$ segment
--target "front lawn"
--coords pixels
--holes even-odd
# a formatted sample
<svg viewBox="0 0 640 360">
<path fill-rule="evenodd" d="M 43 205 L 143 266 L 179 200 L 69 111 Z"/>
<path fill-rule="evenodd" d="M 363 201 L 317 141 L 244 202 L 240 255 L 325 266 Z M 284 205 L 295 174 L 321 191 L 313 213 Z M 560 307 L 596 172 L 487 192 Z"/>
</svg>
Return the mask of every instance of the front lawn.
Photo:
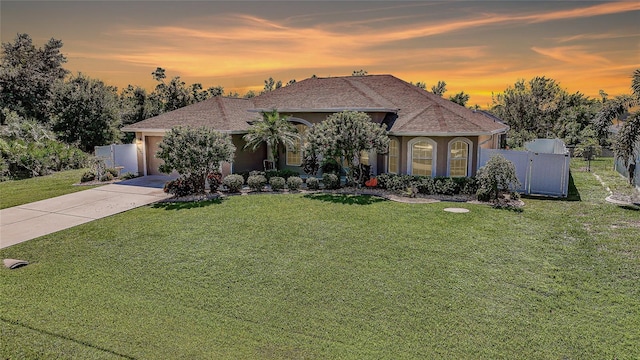
<svg viewBox="0 0 640 360">
<path fill-rule="evenodd" d="M 32 202 L 50 198 L 92 188 L 88 186 L 72 186 L 76 183 L 79 183 L 82 175 L 88 169 L 78 169 L 58 172 L 50 175 L 20 180 L 13 180 L 0 182 L 0 209 L 16 206 Z"/>
<path fill-rule="evenodd" d="M 605 203 L 606 192 L 596 178 L 574 163 L 572 175 L 576 187 L 570 200 L 525 199 L 524 211 L 495 210 L 487 206 L 461 203 L 404 204 L 372 198 L 341 195 L 254 195 L 229 197 L 223 201 L 143 207 L 1 250 L 0 257 L 30 260 L 30 265 L 16 270 L 0 269 L 0 357 L 5 358 L 186 358 L 231 359 L 309 358 L 370 358 L 461 359 L 478 358 L 565 359 L 606 358 L 634 359 L 640 357 L 640 243 L 640 212 Z M 471 211 L 463 214 L 443 212 L 446 207 L 465 207 Z"/>
</svg>

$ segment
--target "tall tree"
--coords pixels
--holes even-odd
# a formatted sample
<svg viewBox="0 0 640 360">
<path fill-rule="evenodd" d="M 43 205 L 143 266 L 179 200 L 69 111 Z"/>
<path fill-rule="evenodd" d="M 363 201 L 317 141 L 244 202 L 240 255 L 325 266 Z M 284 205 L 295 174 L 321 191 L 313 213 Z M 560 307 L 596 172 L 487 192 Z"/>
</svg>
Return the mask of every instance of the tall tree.
<svg viewBox="0 0 640 360">
<path fill-rule="evenodd" d="M 449 96 L 449 100 L 462 106 L 466 106 L 466 103 L 469 101 L 470 95 L 465 93 L 462 91 L 450 97 Z"/>
<path fill-rule="evenodd" d="M 60 51 L 63 45 L 62 41 L 51 38 L 42 48 L 36 48 L 29 34 L 17 34 L 13 43 L 2 43 L 3 56 L 0 65 L 0 109 L 7 108 L 16 112 L 19 116 L 36 119 L 44 123 L 48 122 L 47 105 L 51 98 L 53 84 L 65 77 L 69 72 L 61 66 L 67 61 L 65 56 Z M 0 124 L 4 120 L 0 118 Z"/>
<path fill-rule="evenodd" d="M 369 73 L 365 70 L 361 69 L 362 70 L 355 70 L 352 72 L 352 76 L 365 76 Z"/>
<path fill-rule="evenodd" d="M 295 127 L 293 127 L 286 117 L 281 117 L 278 110 L 274 109 L 270 112 L 262 112 L 262 120 L 258 120 L 253 123 L 249 129 L 248 133 L 242 138 L 246 141 L 245 149 L 249 148 L 254 151 L 258 149 L 262 144 L 266 144 L 270 152 L 268 155 L 270 160 L 274 161 L 276 168 L 279 163 L 279 154 L 280 146 L 294 147 L 299 137 Z"/>
<path fill-rule="evenodd" d="M 614 150 L 617 159 L 621 159 L 627 168 L 629 179 L 629 183 L 633 184 L 635 170 L 637 165 L 635 160 L 640 154 L 640 110 L 636 110 L 625 121 L 619 131 L 614 143 Z M 640 102 L 640 69 L 636 69 L 633 74 L 631 86 L 634 100 L 630 105 L 638 105 Z"/>
<path fill-rule="evenodd" d="M 344 111 L 330 116 L 324 121 L 309 129 L 306 135 L 308 147 L 317 151 L 318 155 L 326 159 L 331 158 L 345 159 L 349 164 L 349 170 L 348 175 L 350 182 L 361 183 L 363 174 L 360 170 L 360 153 L 374 151 L 380 154 L 386 153 L 389 142 L 386 130 L 378 124 L 374 123 L 366 113 L 351 111 Z M 357 173 L 359 179 L 354 178 Z"/>
<path fill-rule="evenodd" d="M 121 136 L 119 129 L 121 123 L 118 94 L 115 87 L 105 85 L 102 81 L 89 78 L 79 73 L 78 75 L 64 82 L 60 81 L 55 86 L 50 109 L 52 116 L 53 128 L 59 139 L 70 144 L 77 144 L 83 151 L 92 152 L 95 146 L 103 145 L 119 141 Z"/>
<path fill-rule="evenodd" d="M 446 82 L 444 81 L 437 81 L 439 82 L 435 85 L 431 87 L 431 92 L 437 95 L 442 97 L 446 91 Z"/>
<path fill-rule="evenodd" d="M 558 137 L 564 137 L 565 133 L 579 134 L 590 124 L 590 120 L 595 112 L 594 101 L 585 97 L 582 93 L 569 94 L 553 79 L 538 76 L 528 81 L 518 80 L 513 86 L 509 86 L 504 92 L 493 96 L 492 112 L 509 124 L 508 144 L 513 147 L 523 146 L 524 142 L 537 138 Z M 572 139 L 569 143 L 576 143 Z"/>
</svg>

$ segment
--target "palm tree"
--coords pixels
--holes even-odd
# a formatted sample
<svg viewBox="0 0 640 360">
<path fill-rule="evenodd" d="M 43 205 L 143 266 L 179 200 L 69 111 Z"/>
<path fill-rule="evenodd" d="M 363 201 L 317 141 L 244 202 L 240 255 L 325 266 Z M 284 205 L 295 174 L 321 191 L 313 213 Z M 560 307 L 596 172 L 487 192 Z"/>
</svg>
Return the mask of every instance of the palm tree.
<svg viewBox="0 0 640 360">
<path fill-rule="evenodd" d="M 636 167 L 635 159 L 640 151 L 640 111 L 635 111 L 626 120 L 619 131 L 614 144 L 614 150 L 617 158 L 622 160 L 629 173 L 628 175 L 630 184 L 633 183 L 635 167 Z M 640 69 L 636 69 L 633 74 L 631 87 L 635 98 L 634 104 L 637 105 L 640 101 Z"/>
<path fill-rule="evenodd" d="M 255 121 L 250 128 L 248 133 L 242 136 L 246 143 L 245 149 L 250 148 L 254 151 L 258 149 L 263 143 L 267 145 L 268 152 L 270 148 L 269 160 L 273 161 L 277 168 L 279 157 L 279 147 L 282 145 L 289 147 L 295 147 L 299 136 L 295 127 L 290 124 L 286 117 L 281 117 L 277 110 L 275 108 L 270 112 L 262 112 L 262 120 Z"/>
</svg>

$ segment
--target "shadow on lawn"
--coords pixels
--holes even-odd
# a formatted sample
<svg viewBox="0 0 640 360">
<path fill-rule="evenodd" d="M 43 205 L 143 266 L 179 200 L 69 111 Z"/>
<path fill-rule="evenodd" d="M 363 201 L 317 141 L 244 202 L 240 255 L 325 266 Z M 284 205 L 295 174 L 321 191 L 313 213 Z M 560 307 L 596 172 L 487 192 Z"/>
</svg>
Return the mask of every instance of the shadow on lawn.
<svg viewBox="0 0 640 360">
<path fill-rule="evenodd" d="M 303 197 L 310 199 L 341 204 L 354 205 L 368 205 L 380 202 L 388 201 L 387 200 L 379 197 L 368 195 L 360 195 L 338 194 L 308 194 Z"/>
<path fill-rule="evenodd" d="M 196 208 L 200 208 L 210 206 L 216 204 L 221 204 L 224 200 L 221 198 L 210 199 L 212 200 L 200 201 L 178 202 L 165 202 L 155 203 L 152 208 L 161 208 L 167 210 L 179 210 Z"/>
<path fill-rule="evenodd" d="M 537 196 L 535 195 L 522 195 L 523 198 L 551 201 L 581 201 L 581 196 L 574 182 L 573 176 L 570 171 L 569 173 L 568 194 L 566 198 L 560 197 Z"/>
</svg>

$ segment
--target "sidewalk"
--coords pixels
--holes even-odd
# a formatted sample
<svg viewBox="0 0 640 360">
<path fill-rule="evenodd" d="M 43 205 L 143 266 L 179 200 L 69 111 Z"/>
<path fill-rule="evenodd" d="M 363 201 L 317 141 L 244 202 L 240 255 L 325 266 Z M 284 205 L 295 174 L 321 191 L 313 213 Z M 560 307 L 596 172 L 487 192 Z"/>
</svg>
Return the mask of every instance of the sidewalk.
<svg viewBox="0 0 640 360">
<path fill-rule="evenodd" d="M 147 176 L 82 191 L 53 198 L 0 210 L 0 249 L 5 248 L 29 240 L 88 222 L 159 201 L 170 196 L 162 191 L 162 185 L 168 178 L 164 176 Z"/>
</svg>

